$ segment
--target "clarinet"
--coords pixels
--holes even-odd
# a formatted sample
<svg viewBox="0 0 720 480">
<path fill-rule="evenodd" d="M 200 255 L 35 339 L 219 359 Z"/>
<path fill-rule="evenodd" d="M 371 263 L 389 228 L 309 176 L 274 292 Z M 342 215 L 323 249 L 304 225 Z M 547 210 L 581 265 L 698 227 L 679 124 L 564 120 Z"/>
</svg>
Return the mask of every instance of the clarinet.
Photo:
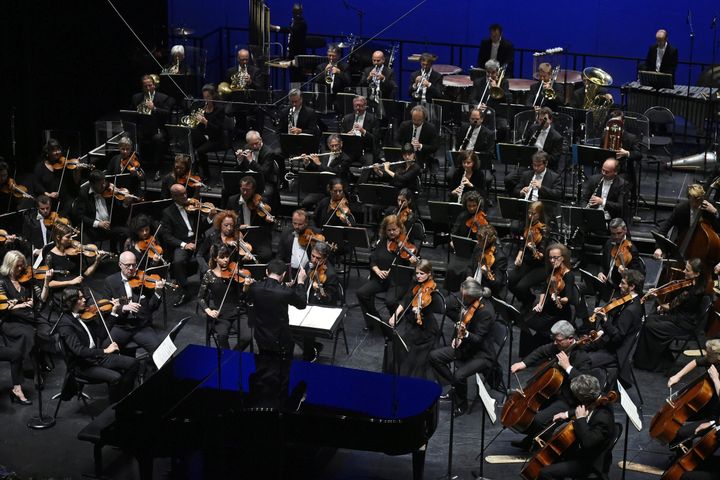
<svg viewBox="0 0 720 480">
<path fill-rule="evenodd" d="M 597 186 L 594 190 L 590 197 L 591 198 L 594 196 L 598 196 L 598 194 L 600 190 L 603 183 L 603 180 L 601 179 Z M 587 204 L 585 208 L 592 208 L 592 206 L 589 199 Z"/>
<path fill-rule="evenodd" d="M 292 107 L 289 111 L 288 118 L 288 133 L 290 133 L 289 130 L 295 126 L 293 123 L 293 120 L 295 111 L 295 107 Z"/>
</svg>

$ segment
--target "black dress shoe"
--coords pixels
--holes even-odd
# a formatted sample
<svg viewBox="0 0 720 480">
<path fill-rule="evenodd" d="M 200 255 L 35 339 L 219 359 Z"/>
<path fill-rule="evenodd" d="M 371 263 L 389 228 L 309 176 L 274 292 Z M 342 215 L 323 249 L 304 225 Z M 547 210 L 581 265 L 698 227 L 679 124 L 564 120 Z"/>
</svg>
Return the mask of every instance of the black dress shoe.
<svg viewBox="0 0 720 480">
<path fill-rule="evenodd" d="M 468 407 L 467 403 L 462 403 L 455 406 L 454 414 L 455 418 L 463 415 L 467 412 Z"/>
<path fill-rule="evenodd" d="M 532 438 L 528 436 L 527 436 L 520 440 L 515 440 L 510 442 L 513 447 L 517 448 L 522 450 L 529 451 L 532 445 Z"/>
<path fill-rule="evenodd" d="M 447 401 L 453 400 L 452 399 L 452 395 L 451 391 L 449 391 L 439 396 L 440 400 Z"/>
<path fill-rule="evenodd" d="M 190 300 L 190 296 L 187 294 L 183 293 L 173 305 L 175 307 L 179 307 L 186 303 Z"/>
<path fill-rule="evenodd" d="M 10 397 L 11 403 L 17 403 L 24 406 L 32 405 L 32 401 L 26 398 L 25 400 L 20 399 L 12 390 L 10 393 Z"/>
</svg>

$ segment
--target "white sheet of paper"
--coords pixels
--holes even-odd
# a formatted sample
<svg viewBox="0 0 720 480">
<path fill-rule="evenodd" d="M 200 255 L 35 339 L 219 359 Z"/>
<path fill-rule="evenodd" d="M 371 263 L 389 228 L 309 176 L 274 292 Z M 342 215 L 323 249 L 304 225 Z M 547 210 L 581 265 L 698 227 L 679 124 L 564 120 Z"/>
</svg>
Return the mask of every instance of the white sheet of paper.
<svg viewBox="0 0 720 480">
<path fill-rule="evenodd" d="M 639 415 L 637 407 L 619 381 L 618 384 L 618 391 L 620 395 L 621 405 L 625 411 L 629 418 L 632 423 L 638 431 L 642 431 L 642 421 Z"/>
<path fill-rule="evenodd" d="M 161 343 L 154 353 L 152 357 L 155 364 L 159 370 L 172 356 L 177 349 L 176 346 L 172 340 L 169 335 L 161 342 Z"/>
<path fill-rule="evenodd" d="M 496 406 L 496 400 L 490 396 L 485 386 L 481 376 L 476 373 L 476 381 L 478 388 L 478 392 L 483 404 L 486 411 L 493 424 L 496 423 L 497 418 L 495 404 Z"/>
<path fill-rule="evenodd" d="M 289 312 L 290 325 L 299 326 L 324 330 L 330 330 L 339 316 L 342 312 L 342 308 L 315 306 L 309 306 L 302 310 L 299 310 L 292 306 L 289 306 L 288 314 Z"/>
</svg>

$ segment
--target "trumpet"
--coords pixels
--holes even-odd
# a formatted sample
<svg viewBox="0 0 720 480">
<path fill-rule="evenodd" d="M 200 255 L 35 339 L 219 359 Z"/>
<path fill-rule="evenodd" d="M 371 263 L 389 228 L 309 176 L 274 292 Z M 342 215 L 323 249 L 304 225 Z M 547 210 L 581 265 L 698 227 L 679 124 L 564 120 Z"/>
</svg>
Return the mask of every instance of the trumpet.
<svg viewBox="0 0 720 480">
<path fill-rule="evenodd" d="M 423 82 L 429 78 L 429 71 L 421 70 L 421 74 L 418 78 L 416 88 L 412 95 L 416 99 L 420 99 L 425 96 L 426 92 L 426 88 Z"/>
<path fill-rule="evenodd" d="M 380 87 L 381 81 L 378 77 L 382 72 L 384 65 L 378 65 L 373 69 L 372 74 L 371 94 L 370 97 L 377 102 L 379 102 L 380 94 Z"/>
<path fill-rule="evenodd" d="M 372 169 L 376 167 L 382 167 L 384 163 L 376 163 L 374 164 L 360 167 L 359 169 L 362 170 Z M 391 166 L 393 165 L 397 165 L 406 163 L 405 160 L 401 160 L 401 161 L 390 162 L 387 164 Z"/>
<path fill-rule="evenodd" d="M 335 73 L 334 72 L 335 65 L 331 62 L 332 63 L 329 63 L 326 69 L 325 83 L 328 85 L 332 86 L 334 82 Z"/>
</svg>

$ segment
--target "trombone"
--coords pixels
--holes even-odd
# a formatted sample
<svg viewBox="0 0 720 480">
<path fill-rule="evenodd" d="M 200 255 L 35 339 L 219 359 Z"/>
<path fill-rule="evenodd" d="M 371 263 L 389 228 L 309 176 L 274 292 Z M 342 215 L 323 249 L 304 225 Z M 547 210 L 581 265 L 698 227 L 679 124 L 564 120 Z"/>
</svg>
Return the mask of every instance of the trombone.
<svg viewBox="0 0 720 480">
<path fill-rule="evenodd" d="M 499 74 L 498 79 L 496 82 L 496 86 L 490 86 L 490 79 L 486 76 L 486 84 L 478 103 L 476 108 L 480 109 L 482 104 L 486 103 L 491 98 L 495 100 L 500 100 L 506 94 L 501 87 L 501 84 L 503 80 L 507 66 L 507 64 L 505 64 L 499 68 Z M 485 97 L 489 89 L 489 96 L 487 101 Z"/>
<path fill-rule="evenodd" d="M 550 82 L 548 87 L 544 89 L 545 82 L 541 82 L 532 105 L 533 107 L 538 106 L 541 106 L 545 99 L 550 100 L 555 99 L 556 94 L 552 87 L 559 73 L 560 67 L 559 65 L 552 69 Z M 543 94 L 542 99 L 540 96 L 541 91 Z M 538 104 L 538 99 L 540 99 L 540 103 Z"/>
</svg>

